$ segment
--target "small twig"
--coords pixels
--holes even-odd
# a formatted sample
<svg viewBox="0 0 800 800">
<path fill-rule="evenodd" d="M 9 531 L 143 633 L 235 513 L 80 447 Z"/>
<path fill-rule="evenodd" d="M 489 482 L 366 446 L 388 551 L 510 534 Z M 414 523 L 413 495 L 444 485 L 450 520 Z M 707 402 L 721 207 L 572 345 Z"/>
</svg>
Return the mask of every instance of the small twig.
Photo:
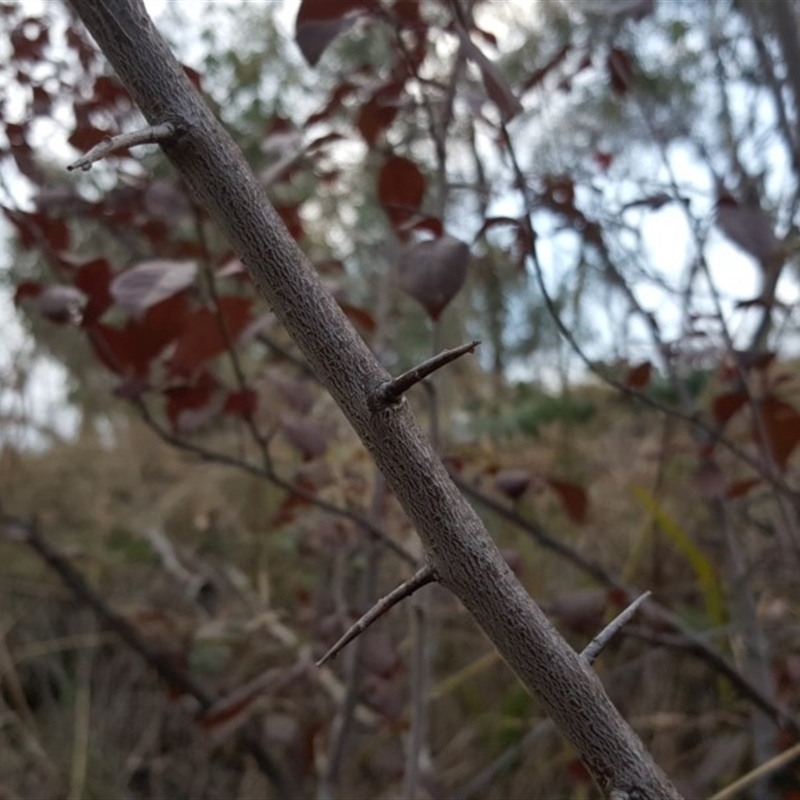
<svg viewBox="0 0 800 800">
<path fill-rule="evenodd" d="M 422 587 L 437 580 L 432 566 L 426 565 L 409 578 L 378 601 L 358 620 L 347 631 L 317 662 L 317 666 L 321 667 L 364 631 L 381 616 L 402 600 L 409 597 Z"/>
<path fill-rule="evenodd" d="M 469 800 L 473 797 L 484 795 L 488 787 L 495 783 L 498 776 L 513 766 L 532 746 L 540 737 L 556 729 L 551 717 L 542 720 L 531 729 L 517 742 L 507 749 L 485 767 L 456 793 L 452 797 L 461 800 Z M 652 593 L 647 591 L 631 603 L 582 650 L 581 656 L 590 666 L 595 661 L 600 652 L 610 640 L 633 615 L 641 605 Z"/>
<path fill-rule="evenodd" d="M 88 171 L 94 163 L 101 160 L 114 152 L 145 144 L 158 144 L 173 139 L 177 133 L 177 128 L 171 123 L 165 123 L 155 126 L 151 126 L 135 131 L 107 138 L 93 147 L 83 156 L 66 167 L 69 172 L 78 169 Z"/>
<path fill-rule="evenodd" d="M 581 655 L 591 666 L 595 661 L 601 652 L 626 623 L 631 619 L 642 604 L 652 593 L 648 590 L 633 601 L 599 633 L 594 638 L 584 649 Z"/>
<path fill-rule="evenodd" d="M 445 350 L 397 377 L 378 385 L 370 399 L 370 403 L 374 408 L 378 409 L 393 405 L 399 402 L 405 392 L 437 370 L 467 353 L 475 351 L 480 342 L 475 341 L 449 350 Z"/>
<path fill-rule="evenodd" d="M 758 766 L 712 796 L 709 800 L 732 800 L 742 790 L 800 758 L 800 742 L 792 747 Z"/>
<path fill-rule="evenodd" d="M 242 459 L 223 453 L 211 450 L 172 434 L 155 420 L 147 406 L 141 398 L 135 398 L 131 401 L 139 412 L 143 421 L 161 440 L 179 449 L 192 454 L 209 463 L 216 463 L 239 469 L 266 481 L 324 511 L 351 521 L 398 556 L 411 565 L 416 565 L 417 559 L 404 547 L 399 543 L 394 541 L 386 532 L 361 514 L 339 506 L 318 496 L 313 492 L 282 478 L 273 472 Z"/>
</svg>

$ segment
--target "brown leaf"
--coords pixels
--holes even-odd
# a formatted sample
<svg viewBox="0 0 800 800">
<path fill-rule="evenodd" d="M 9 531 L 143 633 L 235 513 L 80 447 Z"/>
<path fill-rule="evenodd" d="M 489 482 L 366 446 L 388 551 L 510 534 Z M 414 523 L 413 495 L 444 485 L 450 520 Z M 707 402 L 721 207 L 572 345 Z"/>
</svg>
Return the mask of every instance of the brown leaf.
<svg viewBox="0 0 800 800">
<path fill-rule="evenodd" d="M 714 417 L 719 424 L 726 424 L 747 401 L 748 397 L 746 392 L 740 390 L 722 394 L 715 397 L 713 402 L 712 411 Z"/>
<path fill-rule="evenodd" d="M 378 197 L 385 211 L 394 225 L 399 225 L 405 222 L 417 212 L 423 199 L 426 182 L 424 176 L 418 167 L 409 159 L 399 156 L 392 156 L 383 164 L 378 177 Z"/>
<path fill-rule="evenodd" d="M 457 238 L 446 235 L 440 238 L 411 245 L 401 253 L 398 270 L 400 287 L 423 306 L 432 319 L 436 320 L 462 287 L 465 280 L 470 254 L 469 246 Z"/>
<path fill-rule="evenodd" d="M 379 8 L 377 0 L 302 0 L 295 22 L 295 39 L 305 60 L 312 66 L 316 65 L 324 51 L 335 38 L 352 26 L 357 15 L 373 8 Z"/>
<path fill-rule="evenodd" d="M 545 478 L 546 482 L 557 494 L 567 514 L 573 521 L 581 524 L 586 521 L 588 509 L 588 498 L 585 488 L 573 483 L 551 478 Z"/>
<path fill-rule="evenodd" d="M 626 378 L 626 382 L 627 386 L 633 389 L 642 389 L 648 385 L 651 379 L 652 365 L 649 361 L 638 365 L 630 369 Z"/>
<path fill-rule="evenodd" d="M 764 432 L 774 460 L 781 470 L 785 470 L 790 455 L 800 441 L 800 414 L 790 405 L 784 401 L 774 397 L 767 397 L 758 402 L 758 410 L 761 416 Z M 754 419 L 752 434 L 755 441 L 761 443 L 763 438 L 761 432 L 762 426 Z"/>
</svg>

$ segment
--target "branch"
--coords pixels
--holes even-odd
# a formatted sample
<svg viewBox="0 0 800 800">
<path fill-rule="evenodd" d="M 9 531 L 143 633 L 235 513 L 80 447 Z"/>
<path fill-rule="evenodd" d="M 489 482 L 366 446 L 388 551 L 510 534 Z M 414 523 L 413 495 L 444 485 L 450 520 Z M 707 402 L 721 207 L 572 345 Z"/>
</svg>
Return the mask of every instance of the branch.
<svg viewBox="0 0 800 800">
<path fill-rule="evenodd" d="M 110 137 L 99 143 L 92 148 L 83 156 L 66 167 L 70 171 L 77 169 L 87 171 L 91 169 L 92 164 L 115 152 L 128 149 L 135 146 L 147 144 L 162 144 L 175 138 L 179 130 L 171 123 L 164 123 L 147 127 L 143 129 Z"/>
<path fill-rule="evenodd" d="M 333 658 L 349 643 L 361 634 L 384 614 L 404 599 L 409 597 L 424 586 L 435 581 L 436 577 L 434 570 L 430 565 L 426 565 L 416 573 L 378 601 L 358 620 L 343 635 L 322 657 L 316 664 L 320 667 Z"/>
<path fill-rule="evenodd" d="M 451 349 L 443 351 L 397 377 L 381 383 L 374 391 L 369 401 L 375 410 L 382 409 L 397 404 L 405 393 L 415 385 L 436 371 L 467 353 L 473 353 L 480 343 L 476 341 Z"/>
<path fill-rule="evenodd" d="M 72 565 L 64 555 L 49 543 L 39 531 L 36 525 L 5 514 L 0 517 L 0 538 L 27 543 L 59 577 L 78 599 L 85 604 L 136 653 L 170 686 L 194 698 L 202 711 L 208 711 L 215 703 L 214 697 L 193 680 L 190 676 L 176 667 L 170 658 L 150 646 L 127 619 L 112 609 L 105 600 Z M 280 797 L 292 797 L 296 794 L 281 769 L 253 736 L 243 733 L 243 743 L 254 758 L 263 774 L 271 781 Z"/>
<path fill-rule="evenodd" d="M 606 795 L 629 796 L 635 793 L 657 800 L 680 796 L 612 703 L 595 674 L 556 631 L 513 574 L 477 514 L 461 495 L 405 402 L 376 415 L 368 402 L 371 389 L 391 379 L 359 336 L 287 230 L 237 146 L 209 110 L 149 18 L 142 0 L 72 0 L 72 5 L 97 42 L 149 123 L 173 122 L 183 134 L 161 144 L 164 153 L 217 224 L 248 271 L 259 290 L 368 449 L 419 534 L 438 581 L 461 601 L 527 688 L 553 718 Z"/>
<path fill-rule="evenodd" d="M 602 651 L 611 640 L 634 615 L 641 605 L 653 594 L 648 590 L 633 601 L 596 636 L 582 651 L 581 655 L 589 664 L 593 664 Z"/>
</svg>

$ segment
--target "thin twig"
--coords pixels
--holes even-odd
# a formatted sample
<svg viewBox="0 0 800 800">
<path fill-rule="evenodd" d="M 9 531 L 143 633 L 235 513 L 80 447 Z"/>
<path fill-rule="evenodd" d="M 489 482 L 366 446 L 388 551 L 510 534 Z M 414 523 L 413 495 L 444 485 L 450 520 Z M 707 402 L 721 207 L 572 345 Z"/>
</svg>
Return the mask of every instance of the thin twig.
<svg viewBox="0 0 800 800">
<path fill-rule="evenodd" d="M 83 156 L 68 166 L 67 170 L 72 171 L 76 169 L 87 171 L 92 168 L 92 164 L 115 152 L 136 146 L 148 144 L 159 144 L 173 139 L 178 132 L 176 127 L 171 123 L 164 123 L 159 125 L 151 126 L 135 131 L 107 138 L 93 147 Z"/>
<path fill-rule="evenodd" d="M 648 590 L 641 595 L 632 602 L 599 633 L 594 638 L 584 649 L 580 655 L 591 665 L 611 640 L 634 615 L 640 606 L 653 594 Z"/>
<path fill-rule="evenodd" d="M 731 800 L 742 790 L 784 767 L 800 757 L 800 742 L 787 750 L 775 756 L 768 761 L 763 763 L 718 792 L 712 796 L 709 800 Z"/>
<path fill-rule="evenodd" d="M 655 617 L 656 624 L 667 627 L 676 634 L 626 630 L 626 635 L 632 635 L 683 651 L 703 661 L 714 671 L 726 678 L 739 694 L 767 714 L 776 724 L 796 735 L 800 735 L 800 720 L 785 708 L 776 703 L 728 662 L 723 655 L 687 627 L 683 621 L 664 606 L 653 601 L 648 608 Z M 630 587 L 614 577 L 599 564 L 584 558 L 576 551 L 548 534 L 537 524 L 483 493 L 451 473 L 454 482 L 466 494 L 526 532 L 540 545 L 551 550 L 586 574 L 592 577 L 602 585 L 621 590 L 630 596 L 633 592 Z"/>
<path fill-rule="evenodd" d="M 378 601 L 358 620 L 347 631 L 317 662 L 317 666 L 322 666 L 336 655 L 344 647 L 362 633 L 379 618 L 399 602 L 409 597 L 422 587 L 437 580 L 435 573 L 431 565 L 425 565 L 410 578 L 398 586 Z"/>
<path fill-rule="evenodd" d="M 481 342 L 475 341 L 449 350 L 444 350 L 397 377 L 383 383 L 375 389 L 370 400 L 370 404 L 375 410 L 396 404 L 409 389 L 436 371 L 467 353 L 474 352 Z"/>
<path fill-rule="evenodd" d="M 419 561 L 400 544 L 392 539 L 388 534 L 359 513 L 336 505 L 262 467 L 257 466 L 239 458 L 208 449 L 170 433 L 156 421 L 145 404 L 139 397 L 132 401 L 144 421 L 159 438 L 178 449 L 191 453 L 208 463 L 216 463 L 236 468 L 270 482 L 274 485 L 320 509 L 337 516 L 348 519 L 409 564 L 416 565 Z"/>
<path fill-rule="evenodd" d="M 452 797 L 464 800 L 477 796 L 483 796 L 499 775 L 512 767 L 533 744 L 537 740 L 547 733 L 556 730 L 552 719 L 546 718 L 538 723 L 517 742 L 509 747 L 476 775 Z M 581 656 L 591 665 L 608 642 L 630 619 L 643 602 L 650 596 L 651 592 L 647 591 L 635 600 L 595 637 L 581 652 Z"/>
<path fill-rule="evenodd" d="M 573 333 L 563 319 L 553 298 L 550 294 L 544 279 L 544 274 L 536 246 L 536 236 L 531 217 L 532 202 L 524 173 L 519 162 L 509 132 L 503 124 L 501 130 L 506 148 L 525 206 L 525 213 L 522 218 L 528 240 L 528 255 L 534 268 L 534 274 L 546 307 L 558 330 L 584 365 L 603 382 L 623 394 L 639 400 L 652 408 L 682 420 L 709 437 L 715 444 L 719 444 L 756 471 L 759 476 L 772 487 L 790 500 L 794 501 L 794 492 L 785 482 L 766 472 L 758 460 L 726 438 L 717 428 L 706 423 L 697 415 L 663 404 L 650 395 L 613 378 L 600 369 L 578 343 Z"/>
</svg>

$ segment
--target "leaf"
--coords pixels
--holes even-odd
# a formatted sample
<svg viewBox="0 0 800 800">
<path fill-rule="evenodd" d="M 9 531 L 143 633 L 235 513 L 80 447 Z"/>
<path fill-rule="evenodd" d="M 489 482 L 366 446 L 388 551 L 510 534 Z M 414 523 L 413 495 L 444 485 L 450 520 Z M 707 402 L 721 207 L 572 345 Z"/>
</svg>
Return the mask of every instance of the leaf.
<svg viewBox="0 0 800 800">
<path fill-rule="evenodd" d="M 252 389 L 245 389 L 240 391 L 230 392 L 227 396 L 223 408 L 223 413 L 234 416 L 239 416 L 245 418 L 249 418 L 256 411 L 258 400 L 258 396 Z"/>
<path fill-rule="evenodd" d="M 174 372 L 181 374 L 190 373 L 228 349 L 228 338 L 231 344 L 235 343 L 250 321 L 252 300 L 244 297 L 224 296 L 219 299 L 219 310 L 222 316 L 227 336 L 222 334 L 220 317 L 214 309 L 207 307 L 200 308 L 187 314 L 182 332 L 169 365 Z"/>
<path fill-rule="evenodd" d="M 193 383 L 168 389 L 164 393 L 167 400 L 166 411 L 167 416 L 176 432 L 187 433 L 193 432 L 205 426 L 218 412 L 219 385 L 216 379 L 208 372 L 202 372 Z"/>
<path fill-rule="evenodd" d="M 781 470 L 785 470 L 790 455 L 800 441 L 800 414 L 790 405 L 784 401 L 774 397 L 766 397 L 758 402 L 758 410 L 772 457 Z M 753 420 L 752 433 L 755 442 L 759 443 L 763 442 L 762 427 L 758 420 Z"/>
<path fill-rule="evenodd" d="M 524 494 L 530 484 L 531 476 L 527 470 L 517 469 L 506 469 L 498 471 L 494 478 L 495 488 L 504 494 L 512 500 L 516 500 Z"/>
<path fill-rule="evenodd" d="M 724 393 L 714 398 L 712 409 L 713 416 L 717 422 L 724 425 L 735 415 L 738 410 L 742 408 L 747 401 L 749 395 L 744 391 L 739 390 L 737 391 Z"/>
<path fill-rule="evenodd" d="M 109 287 L 112 279 L 111 267 L 105 259 L 95 259 L 80 266 L 77 271 L 74 278 L 74 285 L 87 296 L 87 302 L 83 312 L 82 323 L 84 327 L 98 321 L 113 302 Z"/>
<path fill-rule="evenodd" d="M 315 66 L 325 50 L 334 39 L 352 26 L 357 15 L 374 8 L 379 8 L 377 0 L 302 0 L 295 22 L 295 40 L 308 65 Z"/>
<path fill-rule="evenodd" d="M 394 225 L 402 224 L 415 214 L 420 207 L 424 194 L 426 182 L 424 176 L 417 166 L 408 159 L 400 156 L 392 156 L 383 164 L 378 177 L 378 197 L 385 211 Z"/>
<path fill-rule="evenodd" d="M 469 246 L 457 238 L 446 235 L 437 239 L 408 246 L 401 254 L 398 270 L 400 288 L 416 300 L 424 307 L 431 319 L 436 320 L 462 287 L 465 281 L 470 254 Z"/>
<path fill-rule="evenodd" d="M 753 488 L 762 482 L 762 479 L 758 478 L 751 479 L 746 479 L 732 483 L 727 487 L 726 496 L 730 499 L 734 499 L 745 495 Z"/>
<path fill-rule="evenodd" d="M 585 523 L 587 518 L 588 504 L 588 497 L 584 488 L 576 484 L 552 478 L 545 478 L 546 482 L 557 494 L 568 516 L 575 522 L 581 524 Z"/>
<path fill-rule="evenodd" d="M 638 365 L 630 369 L 626 377 L 626 384 L 629 388 L 636 389 L 643 389 L 649 384 L 652 372 L 652 364 L 648 361 Z"/>
<path fill-rule="evenodd" d="M 374 318 L 370 312 L 365 309 L 354 306 L 344 302 L 339 301 L 339 306 L 346 315 L 356 326 L 369 333 L 373 333 L 376 328 L 376 323 Z"/>
<path fill-rule="evenodd" d="M 367 144 L 373 145 L 378 138 L 393 122 L 399 110 L 399 97 L 405 85 L 404 81 L 396 81 L 381 87 L 359 109 L 356 125 Z"/>
<path fill-rule="evenodd" d="M 110 291 L 117 305 L 134 315 L 138 316 L 151 307 L 189 287 L 194 282 L 197 272 L 197 264 L 189 261 L 151 260 L 143 262 L 121 273 L 111 282 Z"/>
</svg>

